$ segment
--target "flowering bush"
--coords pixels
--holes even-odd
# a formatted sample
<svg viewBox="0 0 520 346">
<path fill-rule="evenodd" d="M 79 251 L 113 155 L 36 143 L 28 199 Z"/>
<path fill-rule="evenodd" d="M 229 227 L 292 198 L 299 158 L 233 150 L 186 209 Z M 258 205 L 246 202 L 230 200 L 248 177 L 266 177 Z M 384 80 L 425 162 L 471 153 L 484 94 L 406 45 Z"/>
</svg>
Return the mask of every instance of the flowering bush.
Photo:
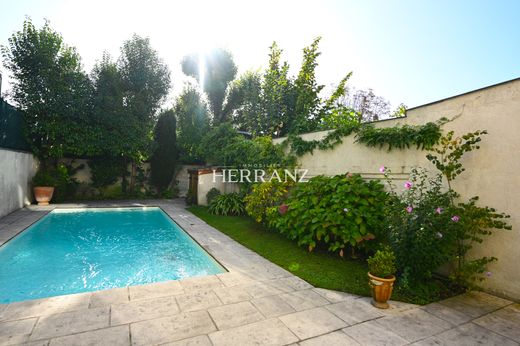
<svg viewBox="0 0 520 346">
<path fill-rule="evenodd" d="M 366 245 L 366 241 L 379 236 L 384 220 L 384 211 L 387 195 L 382 184 L 376 180 L 364 181 L 361 176 L 348 174 L 331 177 L 319 176 L 311 178 L 307 183 L 296 184 L 282 206 L 277 209 L 277 216 L 271 223 L 278 231 L 297 241 L 299 245 L 305 245 L 311 251 L 320 244 L 327 247 L 329 251 L 338 252 L 342 255 L 346 247 L 357 248 Z"/>
<path fill-rule="evenodd" d="M 253 185 L 251 192 L 244 198 L 247 214 L 260 223 L 265 223 L 269 224 L 271 220 L 277 216 L 278 210 L 282 202 L 286 197 L 290 187 L 295 184 L 291 179 L 286 182 L 281 182 L 275 179 L 274 180 Z"/>
</svg>

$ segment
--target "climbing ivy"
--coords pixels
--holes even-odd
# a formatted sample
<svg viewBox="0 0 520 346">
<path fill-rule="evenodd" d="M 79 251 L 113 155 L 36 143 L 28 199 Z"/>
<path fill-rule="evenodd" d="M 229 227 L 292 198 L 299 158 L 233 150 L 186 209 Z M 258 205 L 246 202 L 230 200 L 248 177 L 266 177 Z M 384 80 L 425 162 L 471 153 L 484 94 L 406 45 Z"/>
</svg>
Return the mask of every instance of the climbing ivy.
<svg viewBox="0 0 520 346">
<path fill-rule="evenodd" d="M 389 151 L 395 148 L 401 149 L 408 148 L 413 145 L 422 150 L 431 148 L 438 142 L 442 135 L 441 126 L 449 120 L 445 118 L 442 118 L 436 122 L 429 122 L 423 125 L 418 125 L 414 126 L 408 125 L 398 126 L 386 128 L 376 128 L 371 124 L 361 124 L 355 123 L 340 127 L 328 133 L 323 139 L 319 140 L 306 141 L 297 135 L 290 134 L 284 144 L 290 146 L 290 152 L 298 156 L 301 156 L 307 153 L 313 153 L 314 149 L 326 150 L 331 149 L 342 142 L 343 138 L 353 133 L 356 133 L 356 142 L 365 144 L 366 146 L 373 147 L 378 146 L 381 148 L 387 145 Z"/>
</svg>

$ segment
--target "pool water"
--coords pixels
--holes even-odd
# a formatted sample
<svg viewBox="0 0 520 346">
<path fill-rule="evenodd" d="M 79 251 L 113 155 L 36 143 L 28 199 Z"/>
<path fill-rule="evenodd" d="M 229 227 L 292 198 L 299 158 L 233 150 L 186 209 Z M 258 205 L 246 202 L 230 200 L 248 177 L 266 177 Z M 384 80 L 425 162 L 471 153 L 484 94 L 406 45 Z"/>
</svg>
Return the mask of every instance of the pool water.
<svg viewBox="0 0 520 346">
<path fill-rule="evenodd" d="M 114 208 L 56 209 L 0 248 L 0 303 L 5 303 L 53 296 L 91 291 L 222 273 L 226 270 L 203 249 L 159 208 Z"/>
</svg>

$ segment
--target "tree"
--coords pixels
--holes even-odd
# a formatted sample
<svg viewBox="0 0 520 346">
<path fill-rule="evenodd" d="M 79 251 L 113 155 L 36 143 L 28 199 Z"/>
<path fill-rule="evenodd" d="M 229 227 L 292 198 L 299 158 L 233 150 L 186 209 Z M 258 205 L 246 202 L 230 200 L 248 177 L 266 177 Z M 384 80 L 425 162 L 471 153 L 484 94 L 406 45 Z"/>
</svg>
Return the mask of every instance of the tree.
<svg viewBox="0 0 520 346">
<path fill-rule="evenodd" d="M 25 133 L 34 154 L 41 159 L 44 167 L 50 159 L 57 159 L 66 155 L 88 155 L 96 153 L 98 148 L 92 138 L 95 132 L 91 124 L 91 95 L 92 89 L 89 79 L 82 69 L 80 56 L 73 47 L 67 46 L 63 41 L 62 36 L 51 28 L 47 20 L 40 30 L 35 27 L 30 19 L 25 19 L 22 30 L 13 34 L 8 40 L 8 45 L 1 48 L 5 67 L 11 72 L 14 79 L 12 89 L 12 98 L 24 113 L 26 128 Z"/>
<path fill-rule="evenodd" d="M 225 117 L 226 113 L 222 110 L 228 84 L 235 78 L 237 71 L 237 67 L 233 60 L 231 53 L 226 50 L 219 48 L 215 48 L 210 53 L 203 56 L 204 74 L 201 79 L 199 68 L 200 63 L 198 54 L 193 54 L 185 56 L 181 64 L 183 72 L 187 75 L 195 78 L 200 83 L 202 88 L 207 95 L 214 123 L 217 124 L 227 121 Z"/>
<path fill-rule="evenodd" d="M 134 34 L 131 39 L 124 42 L 118 62 L 118 69 L 121 77 L 125 118 L 124 123 L 127 128 L 125 150 L 132 164 L 132 168 L 130 184 L 130 190 L 133 190 L 136 172 L 135 163 L 140 162 L 149 156 L 153 128 L 156 118 L 156 113 L 159 109 L 170 88 L 170 72 L 167 66 L 159 57 L 156 51 L 151 47 L 149 39 Z"/>
<path fill-rule="evenodd" d="M 262 76 L 257 72 L 250 71 L 245 73 L 239 78 L 230 83 L 228 90 L 224 107 L 224 117 L 232 121 L 237 129 L 248 132 L 254 135 L 262 134 L 262 126 L 260 122 L 262 110 L 261 101 L 261 92 Z"/>
<path fill-rule="evenodd" d="M 178 155 L 176 141 L 176 118 L 173 110 L 169 110 L 162 113 L 159 117 L 154 132 L 154 139 L 156 148 L 153 154 L 150 162 L 151 166 L 151 181 L 160 193 L 161 192 L 168 188 L 173 178 Z"/>
<path fill-rule="evenodd" d="M 199 146 L 200 142 L 209 129 L 209 117 L 207 107 L 196 87 L 189 84 L 185 86 L 181 95 L 177 98 L 174 110 L 177 120 L 178 145 L 180 150 L 180 157 L 182 162 L 187 163 L 201 163 L 202 159 L 199 153 Z"/>
</svg>

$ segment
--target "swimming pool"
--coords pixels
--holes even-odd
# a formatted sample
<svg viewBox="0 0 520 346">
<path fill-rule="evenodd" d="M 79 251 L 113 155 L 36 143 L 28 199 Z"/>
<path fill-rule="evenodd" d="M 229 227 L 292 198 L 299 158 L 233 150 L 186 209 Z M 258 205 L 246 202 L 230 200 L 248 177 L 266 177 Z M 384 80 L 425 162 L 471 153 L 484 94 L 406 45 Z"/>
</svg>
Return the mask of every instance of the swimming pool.
<svg viewBox="0 0 520 346">
<path fill-rule="evenodd" d="M 148 207 L 144 208 L 107 208 L 55 209 L 16 237 L 0 247 L 0 303 L 5 303 L 53 296 L 144 284 L 149 283 L 222 273 L 226 270 L 169 217 L 160 208 Z"/>
</svg>

